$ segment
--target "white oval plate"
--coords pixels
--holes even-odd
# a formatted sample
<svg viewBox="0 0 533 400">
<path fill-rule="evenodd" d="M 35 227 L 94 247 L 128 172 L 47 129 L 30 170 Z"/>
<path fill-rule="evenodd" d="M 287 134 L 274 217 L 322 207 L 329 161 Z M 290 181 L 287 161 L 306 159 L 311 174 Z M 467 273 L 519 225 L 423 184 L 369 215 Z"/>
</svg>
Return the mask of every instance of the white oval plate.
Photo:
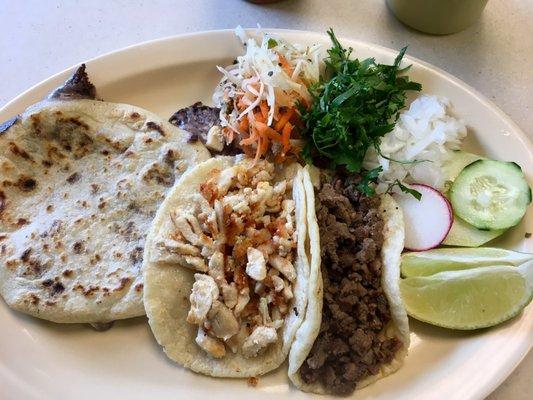
<svg viewBox="0 0 533 400">
<path fill-rule="evenodd" d="M 284 368 L 259 380 L 257 388 L 248 387 L 246 381 L 214 379 L 196 375 L 174 364 L 166 358 L 154 339 L 144 318 L 118 322 L 110 331 L 99 333 L 80 325 L 58 325 L 35 319 L 10 310 L 3 303 L 0 307 L 0 390 L 4 399 L 111 398 L 204 399 L 212 392 L 222 397 L 263 399 L 306 398 L 310 396 L 289 387 Z M 475 332 L 450 331 L 411 321 L 412 343 L 405 365 L 395 374 L 355 394 L 358 398 L 387 399 L 482 399 L 503 381 L 527 353 L 533 343 L 533 306 L 529 306 L 522 315 L 496 328 Z M 109 101 L 135 104 L 167 117 L 179 108 L 200 100 L 209 103 L 212 91 L 219 78 L 215 65 L 227 65 L 243 50 L 232 31 L 213 31 L 169 38 L 141 44 L 99 57 L 88 62 L 88 71 L 100 97 Z M 533 182 L 533 145 L 510 119 L 492 103 L 463 82 L 428 64 L 408 57 L 408 62 L 413 64 L 410 74 L 413 79 L 422 83 L 426 92 L 448 97 L 452 102 L 455 113 L 466 121 L 470 132 L 466 148 L 499 159 L 517 161 Z M 45 80 L 21 95 L 0 110 L 0 121 L 8 119 L 40 99 L 70 75 L 70 69 Z M 533 231 L 533 217 L 530 211 L 525 221 L 499 241 L 496 245 L 533 252 L 533 239 L 524 239 L 524 233 Z M 343 44 L 352 46 L 357 57 L 375 57 L 382 62 L 392 62 L 398 51 L 352 40 L 342 40 Z M 278 33 L 290 41 L 307 44 L 322 43 L 328 48 L 329 42 L 324 34 L 279 29 Z"/>
</svg>

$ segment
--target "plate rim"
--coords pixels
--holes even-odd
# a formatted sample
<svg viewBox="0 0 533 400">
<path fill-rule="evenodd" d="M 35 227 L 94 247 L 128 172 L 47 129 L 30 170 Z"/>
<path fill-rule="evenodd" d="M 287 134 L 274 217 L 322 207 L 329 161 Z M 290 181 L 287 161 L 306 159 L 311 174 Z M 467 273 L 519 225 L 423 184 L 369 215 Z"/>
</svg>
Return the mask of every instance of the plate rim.
<svg viewBox="0 0 533 400">
<path fill-rule="evenodd" d="M 24 99 L 33 93 L 59 80 L 63 80 L 71 74 L 73 70 L 83 63 L 90 65 L 110 57 L 119 57 L 124 54 L 155 46 L 159 46 L 170 43 L 212 36 L 233 34 L 235 29 L 218 29 L 214 30 L 205 30 L 166 36 L 159 38 L 143 41 L 109 51 L 76 63 L 36 83 L 7 102 L 0 109 L 0 116 L 13 108 L 24 107 Z M 467 83 L 441 68 L 413 56 L 406 55 L 404 60 L 417 64 L 432 73 L 462 89 L 484 106 L 492 111 L 506 124 L 510 127 L 523 146 L 523 150 L 528 153 L 529 158 L 533 158 L 533 140 L 495 102 Z M 513 357 L 509 357 L 498 375 L 487 384 L 481 386 L 473 398 L 482 399 L 489 395 L 506 380 L 530 352 L 533 345 L 531 342 L 523 347 L 528 351 L 513 352 Z M 398 50 L 370 42 L 350 38 L 342 35 L 338 41 L 348 42 L 352 45 L 376 49 L 386 54 L 396 55 Z M 314 31 L 276 28 L 261 27 L 261 31 L 281 35 L 319 35 L 327 38 L 326 33 Z M 256 33 L 259 28 L 245 28 L 247 33 Z M 7 119 L 16 115 L 8 116 Z"/>
<path fill-rule="evenodd" d="M 69 73 L 83 63 L 89 65 L 102 59 L 128 52 L 145 47 L 149 47 L 167 42 L 205 36 L 233 33 L 234 29 L 227 29 L 205 30 L 166 36 L 139 42 L 107 52 L 74 64 L 38 82 L 22 92 L 10 100 L 0 108 L 0 113 L 3 113 L 7 109 L 12 107 L 32 92 L 49 83 Z M 458 86 L 464 89 L 472 95 L 479 101 L 487 106 L 496 113 L 519 134 L 521 141 L 525 146 L 524 146 L 533 157 L 533 141 L 510 116 L 505 113 L 498 105 L 469 84 L 449 73 L 443 69 L 416 57 L 406 54 L 403 60 L 409 60 L 418 64 L 434 72 Z M 345 36 L 340 36 L 338 41 L 348 41 L 360 45 L 378 49 L 386 53 L 392 54 L 396 54 L 397 50 L 370 42 L 350 38 Z M 260 27 L 262 31 L 280 34 L 307 34 L 320 35 L 325 37 L 327 33 L 305 30 Z M 258 28 L 244 28 L 247 33 L 257 31 Z"/>
</svg>

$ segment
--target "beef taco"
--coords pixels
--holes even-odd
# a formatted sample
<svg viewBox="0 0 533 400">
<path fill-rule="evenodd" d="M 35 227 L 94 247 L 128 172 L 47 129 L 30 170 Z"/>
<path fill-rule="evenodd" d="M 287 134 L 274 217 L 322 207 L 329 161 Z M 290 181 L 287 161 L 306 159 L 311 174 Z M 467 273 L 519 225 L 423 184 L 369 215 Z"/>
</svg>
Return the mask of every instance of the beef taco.
<svg viewBox="0 0 533 400">
<path fill-rule="evenodd" d="M 307 301 L 309 265 L 305 247 L 307 242 L 306 209 L 301 166 L 295 163 L 282 168 L 264 160 L 255 161 L 236 157 L 220 157 L 205 161 L 184 175 L 168 196 L 158 211 L 147 239 L 144 256 L 144 303 L 152 332 L 170 359 L 196 372 L 217 377 L 248 377 L 261 375 L 278 367 L 286 358 L 296 331 L 304 318 Z"/>
<path fill-rule="evenodd" d="M 320 264 L 323 283 L 323 297 L 308 294 L 309 301 L 304 322 L 298 330 L 289 357 L 289 377 L 296 386 L 304 391 L 325 394 L 346 395 L 394 372 L 401 366 L 409 345 L 408 319 L 399 292 L 400 259 L 404 238 L 403 219 L 401 211 L 389 195 L 377 196 L 365 196 L 355 189 L 359 178 L 355 176 L 320 177 L 321 183 L 313 186 L 309 174 L 304 174 L 304 184 L 307 198 L 311 272 L 318 270 L 312 266 Z M 321 282 L 319 277 L 309 279 L 308 291 L 322 292 Z"/>
</svg>

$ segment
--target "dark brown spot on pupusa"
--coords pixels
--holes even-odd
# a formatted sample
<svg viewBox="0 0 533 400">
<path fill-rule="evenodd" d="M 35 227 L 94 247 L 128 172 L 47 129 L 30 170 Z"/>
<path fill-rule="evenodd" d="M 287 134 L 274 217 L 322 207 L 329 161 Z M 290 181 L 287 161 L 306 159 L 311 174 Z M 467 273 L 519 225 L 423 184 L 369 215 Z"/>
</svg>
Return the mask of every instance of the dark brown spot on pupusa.
<svg viewBox="0 0 533 400">
<path fill-rule="evenodd" d="M 165 137 L 165 133 L 160 125 L 152 121 L 148 121 L 146 124 L 146 125 L 148 129 L 157 131 L 161 136 Z"/>
<path fill-rule="evenodd" d="M 35 306 L 38 305 L 40 300 L 39 297 L 34 294 L 30 294 L 30 303 Z"/>
<path fill-rule="evenodd" d="M 30 223 L 29 222 L 27 219 L 23 218 L 19 218 L 17 221 L 17 226 L 20 227 L 21 227 Z"/>
<path fill-rule="evenodd" d="M 119 291 L 120 291 L 124 289 L 131 281 L 131 278 L 125 277 L 120 279 L 120 283 L 118 287 L 114 290 Z"/>
<path fill-rule="evenodd" d="M 62 275 L 67 278 L 71 277 L 73 273 L 73 271 L 69 269 L 68 269 L 64 271 L 63 271 Z"/>
<path fill-rule="evenodd" d="M 42 282 L 42 284 L 44 287 L 48 287 L 52 286 L 53 282 L 54 283 L 52 279 L 47 279 Z"/>
<path fill-rule="evenodd" d="M 57 282 L 52 285 L 52 295 L 54 296 L 58 294 L 63 292 L 65 289 L 65 288 L 61 282 Z"/>
<path fill-rule="evenodd" d="M 7 204 L 7 199 L 5 193 L 2 191 L 0 191 L 0 217 L 1 215 L 5 209 Z"/>
<path fill-rule="evenodd" d="M 65 180 L 69 183 L 72 184 L 80 180 L 81 176 L 78 172 L 76 172 L 72 174 Z"/>
<path fill-rule="evenodd" d="M 35 189 L 37 185 L 37 183 L 34 178 L 26 177 L 22 177 L 17 181 L 17 185 L 21 191 L 25 192 L 29 192 Z"/>
<path fill-rule="evenodd" d="M 84 247 L 82 242 L 80 241 L 78 241 L 73 244 L 72 249 L 75 254 L 81 254 L 82 250 L 83 252 L 83 247 Z"/>
<path fill-rule="evenodd" d="M 33 162 L 33 160 L 31 157 L 25 150 L 18 147 L 16 143 L 12 142 L 9 143 L 10 150 L 13 154 L 22 158 Z"/>
<path fill-rule="evenodd" d="M 28 262 L 30 254 L 31 254 L 32 250 L 33 249 L 29 248 L 25 250 L 23 250 L 25 251 L 21 254 L 20 259 L 22 262 Z"/>
</svg>

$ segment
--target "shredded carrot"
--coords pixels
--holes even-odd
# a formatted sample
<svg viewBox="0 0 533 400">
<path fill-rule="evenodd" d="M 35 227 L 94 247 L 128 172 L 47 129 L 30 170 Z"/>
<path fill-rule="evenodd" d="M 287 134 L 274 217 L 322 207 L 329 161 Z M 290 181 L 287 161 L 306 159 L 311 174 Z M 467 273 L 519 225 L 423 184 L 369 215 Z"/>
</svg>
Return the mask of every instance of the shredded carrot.
<svg viewBox="0 0 533 400">
<path fill-rule="evenodd" d="M 264 98 L 258 99 L 257 93 L 259 92 L 260 82 L 251 82 L 233 97 L 233 104 L 240 117 L 232 126 L 224 128 L 223 132 L 227 142 L 231 143 L 234 139 L 240 139 L 240 144 L 247 155 L 252 156 L 257 160 L 266 155 L 273 144 L 278 143 L 275 147 L 274 154 L 276 162 L 284 162 L 290 151 L 294 151 L 291 141 L 297 135 L 302 123 L 297 112 L 296 106 L 281 106 L 277 103 L 269 104 Z M 288 61 L 283 55 L 278 53 L 279 64 L 285 73 L 291 76 L 294 70 Z M 272 112 L 273 122 L 269 127 L 267 120 Z M 249 109 L 250 104 L 258 104 L 253 109 Z M 242 115 L 242 112 L 248 108 L 247 115 Z M 304 99 L 299 100 L 306 104 Z M 287 101 L 282 95 L 282 100 Z"/>
<path fill-rule="evenodd" d="M 240 145 L 247 146 L 249 146 L 255 143 L 259 140 L 259 135 L 258 137 L 257 132 L 253 127 L 252 129 L 252 134 L 247 138 L 243 139 L 240 141 Z"/>
<path fill-rule="evenodd" d="M 248 118 L 244 118 L 239 121 L 239 130 L 242 132 L 248 132 L 249 130 L 249 122 Z"/>
<path fill-rule="evenodd" d="M 275 125 L 274 129 L 277 131 L 281 131 L 285 125 L 292 117 L 295 111 L 294 108 L 292 108 L 281 114 L 281 118 L 279 119 Z"/>
<path fill-rule="evenodd" d="M 244 102 L 243 100 L 244 96 L 242 96 L 238 99 L 237 104 L 237 106 L 240 111 L 245 110 L 247 106 Z"/>
<path fill-rule="evenodd" d="M 257 148 L 255 157 L 255 161 L 258 161 L 260 157 L 264 155 L 267 152 L 268 148 L 268 142 L 266 139 L 266 138 L 260 136 Z"/>
<path fill-rule="evenodd" d="M 282 139 L 280 134 L 270 127 L 268 127 L 265 123 L 257 121 L 256 121 L 255 125 L 259 134 L 264 137 L 265 136 L 273 140 L 280 142 L 282 142 Z"/>
<path fill-rule="evenodd" d="M 290 137 L 293 127 L 291 123 L 290 122 L 286 122 L 283 128 L 282 133 L 283 154 L 286 154 L 290 149 Z"/>
<path fill-rule="evenodd" d="M 261 155 L 262 145 L 261 147 L 262 142 L 262 138 L 260 137 L 259 137 L 255 155 L 254 160 L 256 162 L 260 159 Z"/>
<path fill-rule="evenodd" d="M 266 154 L 269 148 L 269 141 L 265 138 L 261 143 L 261 155 L 262 155 Z"/>
<path fill-rule="evenodd" d="M 258 112 L 256 112 L 255 114 L 254 112 L 254 117 L 255 121 L 262 122 L 262 123 L 266 122 L 266 117 L 263 117 L 262 113 Z"/>
<path fill-rule="evenodd" d="M 232 142 L 234 138 L 234 134 L 233 130 L 228 127 L 224 127 L 222 131 L 223 134 L 227 139 L 230 144 Z"/>
<path fill-rule="evenodd" d="M 279 60 L 279 61 L 283 70 L 290 76 L 292 76 L 293 71 L 289 64 L 287 60 L 282 54 L 278 53 L 277 52 Z"/>
<path fill-rule="evenodd" d="M 268 115 L 269 109 L 266 101 L 262 101 L 260 104 L 260 106 L 261 114 L 264 119 L 265 122 L 268 117 Z"/>
<path fill-rule="evenodd" d="M 287 153 L 290 151 L 291 147 L 290 139 L 294 129 L 294 124 L 290 122 L 291 118 L 295 117 L 295 108 L 286 109 L 281 113 L 273 128 L 267 125 L 264 110 L 267 106 L 266 102 L 262 102 L 254 111 L 248 113 L 246 117 L 239 121 L 238 126 L 238 130 L 245 134 L 249 133 L 249 136 L 240 140 L 240 145 L 244 147 L 246 153 L 250 153 L 255 146 L 255 159 L 257 160 L 265 155 L 273 142 L 279 142 L 282 146 L 282 151 L 275 156 L 276 162 L 283 162 Z M 225 135 L 228 136 L 229 132 L 224 131 Z"/>
<path fill-rule="evenodd" d="M 274 158 L 274 162 L 277 164 L 282 164 L 284 162 L 285 158 L 283 154 L 281 153 L 277 153 Z"/>
</svg>

